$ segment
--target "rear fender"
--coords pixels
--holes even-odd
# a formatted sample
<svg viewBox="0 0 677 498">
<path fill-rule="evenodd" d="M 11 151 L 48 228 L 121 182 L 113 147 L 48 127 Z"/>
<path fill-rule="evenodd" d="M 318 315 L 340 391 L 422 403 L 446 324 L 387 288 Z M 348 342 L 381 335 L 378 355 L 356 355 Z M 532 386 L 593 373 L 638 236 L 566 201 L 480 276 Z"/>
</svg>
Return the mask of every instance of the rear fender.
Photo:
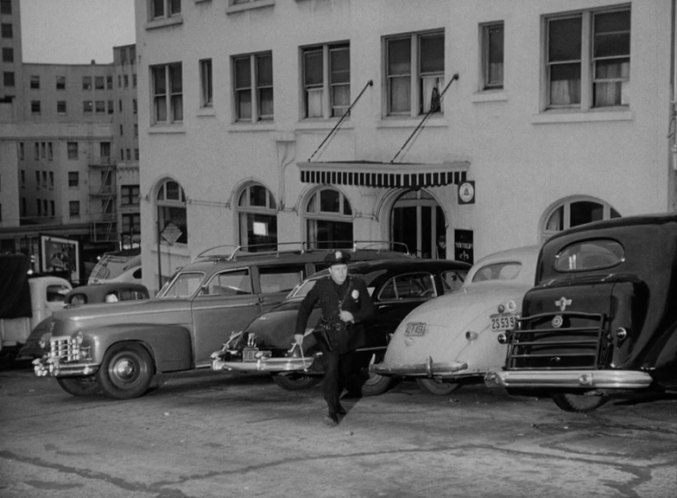
<svg viewBox="0 0 677 498">
<path fill-rule="evenodd" d="M 158 373 L 193 369 L 193 360 L 191 335 L 188 329 L 182 326 L 173 325 L 125 324 L 102 327 L 87 331 L 84 335 L 86 341 L 92 343 L 93 349 L 93 361 L 101 363 L 106 352 L 112 345 L 122 342 L 136 342 L 144 345 L 152 357 Z"/>
</svg>

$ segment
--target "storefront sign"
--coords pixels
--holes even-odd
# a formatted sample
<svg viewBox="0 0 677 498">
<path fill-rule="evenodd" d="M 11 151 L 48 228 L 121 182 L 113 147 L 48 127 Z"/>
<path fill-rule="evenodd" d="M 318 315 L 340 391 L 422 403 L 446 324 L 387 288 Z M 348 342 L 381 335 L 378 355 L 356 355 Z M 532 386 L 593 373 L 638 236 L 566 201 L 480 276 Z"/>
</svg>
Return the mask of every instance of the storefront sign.
<svg viewBox="0 0 677 498">
<path fill-rule="evenodd" d="M 454 259 L 471 264 L 474 264 L 474 255 L 473 230 L 462 230 L 458 229 L 454 231 Z"/>
</svg>

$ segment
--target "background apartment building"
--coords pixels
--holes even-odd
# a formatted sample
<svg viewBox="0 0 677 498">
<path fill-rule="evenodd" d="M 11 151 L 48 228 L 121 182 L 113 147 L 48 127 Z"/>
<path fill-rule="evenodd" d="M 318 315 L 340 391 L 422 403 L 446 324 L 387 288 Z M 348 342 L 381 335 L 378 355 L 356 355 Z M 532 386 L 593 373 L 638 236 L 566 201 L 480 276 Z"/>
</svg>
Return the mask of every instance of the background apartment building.
<svg viewBox="0 0 677 498">
<path fill-rule="evenodd" d="M 45 245 L 45 236 L 69 248 L 76 247 L 78 254 L 70 254 L 77 260 L 69 275 L 73 280 L 86 279 L 88 270 L 102 253 L 135 243 L 139 241 L 138 170 L 138 131 L 136 125 L 136 71 L 134 46 L 113 47 L 114 64 L 36 64 L 22 62 L 20 30 L 20 1 L 2 0 L 2 23 L 3 85 L 0 96 L 0 193 L 0 251 L 21 251 L 34 256 L 37 271 L 51 271 L 47 261 L 50 250 Z"/>
<path fill-rule="evenodd" d="M 211 245 L 301 241 L 321 247 L 332 239 L 405 241 L 416 254 L 472 260 L 499 249 L 537 243 L 563 228 L 598 219 L 675 209 L 671 122 L 674 116 L 674 1 L 539 0 L 427 0 L 416 2 L 401 0 L 169 0 L 136 2 L 141 157 L 141 209 L 143 265 L 148 270 L 159 267 L 163 275 Z M 156 288 L 159 277 L 146 270 L 146 285 Z"/>
</svg>

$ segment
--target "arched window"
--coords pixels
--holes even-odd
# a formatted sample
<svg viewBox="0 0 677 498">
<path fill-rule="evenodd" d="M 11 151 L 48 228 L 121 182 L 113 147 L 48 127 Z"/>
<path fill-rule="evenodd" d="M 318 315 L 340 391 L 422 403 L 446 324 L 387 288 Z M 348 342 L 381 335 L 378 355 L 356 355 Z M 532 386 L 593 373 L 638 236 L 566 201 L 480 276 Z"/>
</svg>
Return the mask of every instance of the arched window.
<svg viewBox="0 0 677 498">
<path fill-rule="evenodd" d="M 573 227 L 594 221 L 616 218 L 621 216 L 615 209 L 605 202 L 591 198 L 580 197 L 578 198 L 572 198 L 557 204 L 546 214 L 544 224 L 542 230 L 542 240 L 544 241 L 553 235 L 560 231 Z"/>
<path fill-rule="evenodd" d="M 305 207 L 307 239 L 308 246 L 312 248 L 333 248 L 336 242 L 353 242 L 353 221 L 351 205 L 344 195 L 334 188 L 326 187 L 315 191 L 309 199 Z"/>
<path fill-rule="evenodd" d="M 178 183 L 172 180 L 166 180 L 159 186 L 156 198 L 158 227 L 161 239 L 173 243 L 179 243 L 186 244 L 188 236 L 187 227 L 187 211 L 184 190 Z"/>
<path fill-rule="evenodd" d="M 265 250 L 275 250 L 278 242 L 277 223 L 277 213 L 275 199 L 269 190 L 262 185 L 251 184 L 244 187 L 238 197 L 237 207 L 239 224 L 239 244 L 243 246 L 249 246 L 249 251 L 253 252 Z"/>
</svg>

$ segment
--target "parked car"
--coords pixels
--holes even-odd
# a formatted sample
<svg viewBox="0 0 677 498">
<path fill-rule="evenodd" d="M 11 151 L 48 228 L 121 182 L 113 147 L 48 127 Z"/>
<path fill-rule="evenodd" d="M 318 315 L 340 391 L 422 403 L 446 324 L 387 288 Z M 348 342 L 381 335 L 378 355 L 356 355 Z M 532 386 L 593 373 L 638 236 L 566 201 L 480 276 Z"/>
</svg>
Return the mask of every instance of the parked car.
<svg viewBox="0 0 677 498">
<path fill-rule="evenodd" d="M 551 397 L 558 406 L 566 411 L 585 412 L 594 410 L 612 397 L 641 392 L 673 392 L 677 390 L 677 239 L 677 214 L 627 217 L 587 224 L 561 232 L 543 244 L 537 267 L 536 286 L 524 296 L 523 313 L 515 329 L 508 332 L 502 340 L 509 345 L 504 368 L 489 372 L 486 382 L 503 386 L 511 393 Z"/>
<path fill-rule="evenodd" d="M 389 343 L 383 361 L 372 365 L 371 371 L 379 375 L 415 379 L 422 388 L 434 394 L 447 394 L 457 389 L 464 383 L 481 382 L 490 368 L 500 367 L 505 360 L 506 347 L 496 341 L 497 335 L 513 327 L 519 312 L 522 296 L 534 285 L 538 246 L 529 246 L 494 253 L 479 260 L 472 268 L 460 291 L 431 300 L 412 311 L 400 324 Z"/>
<path fill-rule="evenodd" d="M 284 388 L 292 390 L 308 387 L 321 379 L 324 369 L 321 359 L 322 355 L 311 333 L 320 318 L 321 313 L 319 307 L 314 309 L 309 319 L 302 352 L 292 347 L 297 314 L 302 300 L 320 278 L 325 278 L 328 274 L 326 270 L 304 281 L 292 291 L 281 305 L 255 319 L 240 332 L 235 333 L 221 349 L 213 354 L 212 368 L 217 371 L 230 371 L 247 372 L 264 371 L 272 373 L 276 383 Z M 419 260 L 387 260 L 352 263 L 348 266 L 349 274 L 362 278 L 366 283 L 375 307 L 375 314 L 364 322 L 365 335 L 357 355 L 367 375 L 370 360 L 381 360 L 390 336 L 404 316 L 425 301 L 460 288 L 470 267 L 467 263 L 445 260 Z M 392 379 L 375 374 L 370 376 L 362 388 L 362 394 L 367 395 L 377 394 L 388 389 Z"/>
<path fill-rule="evenodd" d="M 36 376 L 54 376 L 64 390 L 73 395 L 85 395 L 101 389 L 107 396 L 124 399 L 140 396 L 148 390 L 155 374 L 183 371 L 210 366 L 210 354 L 222 344 L 232 330 L 240 330 L 254 318 L 280 303 L 292 288 L 310 274 L 324 267 L 325 250 L 300 250 L 261 252 L 247 252 L 241 249 L 218 247 L 203 252 L 193 262 L 178 270 L 153 299 L 123 302 L 115 304 L 96 304 L 66 309 L 54 315 L 49 337 L 49 353 L 33 362 Z M 389 257 L 409 260 L 411 256 L 386 248 L 360 249 L 357 242 L 352 250 L 352 257 L 357 260 Z"/>
<path fill-rule="evenodd" d="M 111 303 L 123 301 L 141 300 L 150 298 L 148 289 L 142 284 L 122 282 L 110 282 L 100 284 L 80 286 L 69 291 L 65 296 L 63 303 L 66 308 L 81 305 L 99 303 Z M 19 351 L 18 360 L 39 358 L 46 354 L 54 318 L 50 316 L 37 324 L 30 333 L 24 345 Z"/>
<path fill-rule="evenodd" d="M 129 282 L 142 283 L 142 270 L 140 249 L 136 248 L 110 252 L 103 254 L 90 273 L 88 280 L 89 285 L 107 282 Z"/>
</svg>

